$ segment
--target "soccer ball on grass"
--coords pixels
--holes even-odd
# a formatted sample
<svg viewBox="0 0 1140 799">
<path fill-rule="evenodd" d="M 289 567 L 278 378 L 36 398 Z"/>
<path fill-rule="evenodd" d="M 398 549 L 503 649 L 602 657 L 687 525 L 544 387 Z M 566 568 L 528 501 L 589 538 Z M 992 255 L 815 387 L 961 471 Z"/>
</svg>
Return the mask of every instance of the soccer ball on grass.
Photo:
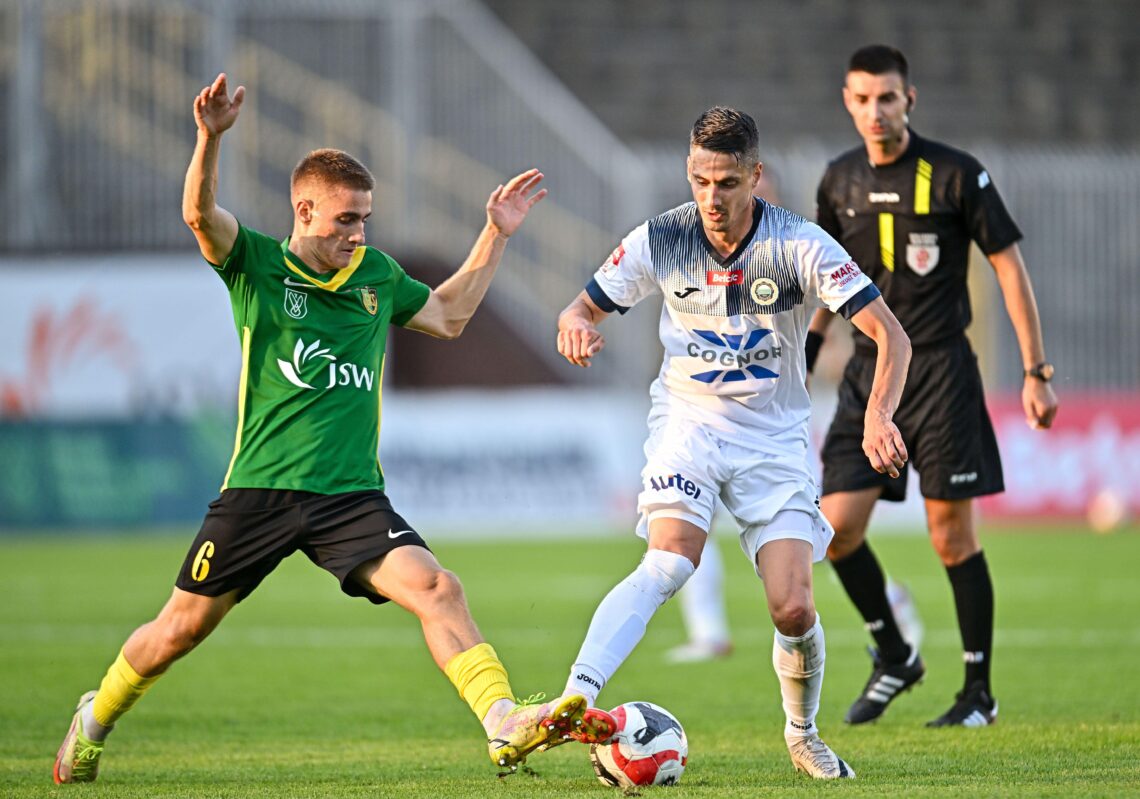
<svg viewBox="0 0 1140 799">
<path fill-rule="evenodd" d="M 617 722 L 617 732 L 607 743 L 590 745 L 590 757 L 595 773 L 603 784 L 626 789 L 640 786 L 677 784 L 687 764 L 688 743 L 684 730 L 674 716 L 659 706 L 648 702 L 628 702 L 610 711 Z"/>
</svg>

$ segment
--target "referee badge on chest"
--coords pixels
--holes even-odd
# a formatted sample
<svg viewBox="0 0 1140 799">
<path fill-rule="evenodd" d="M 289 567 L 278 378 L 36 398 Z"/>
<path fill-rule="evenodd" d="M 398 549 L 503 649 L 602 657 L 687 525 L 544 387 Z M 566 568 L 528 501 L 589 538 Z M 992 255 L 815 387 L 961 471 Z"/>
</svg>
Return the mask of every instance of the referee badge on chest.
<svg viewBox="0 0 1140 799">
<path fill-rule="evenodd" d="M 362 303 L 364 307 L 371 315 L 376 315 L 378 308 L 378 301 L 375 289 L 371 287 L 366 286 L 359 289 Z"/>
<path fill-rule="evenodd" d="M 931 233 L 910 233 L 906 250 L 906 263 L 917 274 L 924 276 L 933 270 L 938 264 L 940 251 L 937 234 Z"/>
</svg>

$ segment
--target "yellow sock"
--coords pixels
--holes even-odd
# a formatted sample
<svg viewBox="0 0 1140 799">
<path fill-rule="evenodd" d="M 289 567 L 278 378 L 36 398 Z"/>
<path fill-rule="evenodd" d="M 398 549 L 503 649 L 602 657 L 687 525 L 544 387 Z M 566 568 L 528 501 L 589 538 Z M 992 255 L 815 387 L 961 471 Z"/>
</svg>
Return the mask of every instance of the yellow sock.
<svg viewBox="0 0 1140 799">
<path fill-rule="evenodd" d="M 146 691 L 161 675 L 148 678 L 141 677 L 126 660 L 121 650 L 117 658 L 108 670 L 94 699 L 92 710 L 95 720 L 101 725 L 108 727 L 112 726 L 116 720 L 129 710 Z"/>
<path fill-rule="evenodd" d="M 493 704 L 502 699 L 513 700 L 513 695 L 505 669 L 492 646 L 487 643 L 482 643 L 456 655 L 448 661 L 444 669 L 445 674 L 455 687 L 463 700 L 469 705 L 481 722 Z"/>
</svg>

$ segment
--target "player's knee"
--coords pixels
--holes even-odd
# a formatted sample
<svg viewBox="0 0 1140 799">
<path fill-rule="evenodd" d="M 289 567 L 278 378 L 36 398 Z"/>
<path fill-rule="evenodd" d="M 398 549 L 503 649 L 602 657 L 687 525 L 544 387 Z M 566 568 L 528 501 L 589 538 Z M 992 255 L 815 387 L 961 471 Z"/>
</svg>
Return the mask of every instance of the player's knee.
<svg viewBox="0 0 1140 799">
<path fill-rule="evenodd" d="M 859 535 L 853 535 L 841 536 L 837 530 L 827 550 L 827 557 L 832 562 L 844 559 L 854 553 L 862 544 L 863 540 L 863 536 Z"/>
<path fill-rule="evenodd" d="M 816 611 L 810 597 L 797 594 L 784 599 L 770 608 L 770 614 L 775 627 L 783 635 L 791 637 L 801 636 L 807 633 L 815 623 L 816 617 Z"/>
<path fill-rule="evenodd" d="M 841 561 L 861 547 L 865 538 L 863 531 L 837 527 L 836 532 L 828 546 L 828 561 Z"/>
<path fill-rule="evenodd" d="M 443 568 L 424 574 L 417 593 L 422 597 L 421 605 L 426 608 L 449 608 L 466 603 L 462 585 L 457 575 L 453 572 Z"/>
<path fill-rule="evenodd" d="M 980 544 L 970 527 L 950 521 L 930 525 L 930 538 L 933 546 L 944 566 L 953 566 L 959 564 L 980 551 Z"/>
<path fill-rule="evenodd" d="M 944 567 L 951 567 L 956 566 L 973 556 L 981 549 L 978 543 L 967 539 L 947 537 L 943 538 L 932 536 L 932 543 Z"/>
<path fill-rule="evenodd" d="M 677 552 L 651 548 L 646 552 L 638 571 L 644 571 L 666 599 L 674 595 L 692 575 L 697 567 L 694 561 L 685 555 Z M 699 551 L 696 559 L 699 563 Z"/>
</svg>

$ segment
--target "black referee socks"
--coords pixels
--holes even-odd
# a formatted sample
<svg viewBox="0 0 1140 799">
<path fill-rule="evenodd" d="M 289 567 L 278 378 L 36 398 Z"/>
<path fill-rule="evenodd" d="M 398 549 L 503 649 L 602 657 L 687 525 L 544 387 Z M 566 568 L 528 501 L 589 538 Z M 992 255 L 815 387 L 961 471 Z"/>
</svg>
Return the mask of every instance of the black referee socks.
<svg viewBox="0 0 1140 799">
<path fill-rule="evenodd" d="M 988 691 L 990 684 L 990 669 L 994 621 L 994 595 L 992 582 L 983 551 L 978 553 L 959 564 L 946 569 L 953 590 L 959 626 L 964 649 L 965 671 L 965 687 L 977 681 L 983 681 Z"/>
<path fill-rule="evenodd" d="M 852 554 L 832 564 L 846 592 L 865 621 L 865 627 L 873 636 L 881 659 L 886 663 L 898 663 L 906 661 L 910 654 L 910 647 L 903 639 L 890 607 L 886 592 L 884 575 L 879 563 L 865 540 Z"/>
</svg>

